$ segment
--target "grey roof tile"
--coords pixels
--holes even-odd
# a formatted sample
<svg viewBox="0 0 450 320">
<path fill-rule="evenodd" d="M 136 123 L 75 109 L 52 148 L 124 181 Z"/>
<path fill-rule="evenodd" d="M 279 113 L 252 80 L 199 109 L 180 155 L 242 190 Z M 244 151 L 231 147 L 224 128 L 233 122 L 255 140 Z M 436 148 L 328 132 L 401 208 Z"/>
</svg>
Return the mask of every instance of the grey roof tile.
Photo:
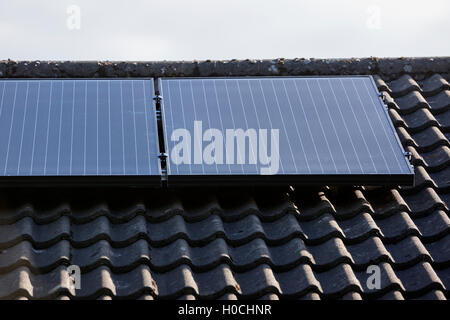
<svg viewBox="0 0 450 320">
<path fill-rule="evenodd" d="M 414 91 L 421 91 L 421 89 L 417 82 L 410 76 L 410 75 L 406 74 L 399 78 L 390 82 L 389 83 L 389 87 L 392 92 L 393 95 L 397 97 L 399 96 L 403 96 L 408 93 Z"/>
<path fill-rule="evenodd" d="M 441 130 L 435 126 L 430 127 L 425 129 L 413 135 L 414 142 L 418 145 L 417 149 L 421 152 L 426 152 L 430 151 L 434 149 L 438 146 L 445 146 L 449 147 L 450 143 Z"/>
<path fill-rule="evenodd" d="M 428 242 L 434 239 L 437 239 L 443 236 L 443 235 L 450 234 L 450 220 L 448 216 L 445 211 L 441 210 L 436 210 L 423 217 L 414 218 L 414 223 L 418 228 L 422 238 Z"/>
<path fill-rule="evenodd" d="M 429 127 L 434 126 L 438 127 L 439 125 L 437 120 L 429 110 L 425 108 L 419 108 L 418 110 L 412 113 L 405 115 L 401 118 L 397 113 L 397 117 L 401 119 L 408 132 L 412 133 L 416 133 L 421 131 Z M 392 108 L 390 111 L 395 112 Z M 395 119 L 400 123 L 400 120 Z M 395 121 L 394 124 L 395 126 Z"/>
<path fill-rule="evenodd" d="M 317 273 L 316 276 L 320 283 L 322 287 L 323 294 L 332 297 L 342 296 L 344 294 L 350 291 L 356 291 L 360 292 L 362 291 L 360 283 L 353 270 L 349 264 L 339 264 L 339 265 L 329 270 L 321 273 Z"/>
<path fill-rule="evenodd" d="M 450 108 L 450 90 L 444 90 L 433 96 L 427 98 L 427 100 L 431 108 L 432 113 L 436 115 L 440 114 L 449 110 Z"/>
<path fill-rule="evenodd" d="M 400 211 L 384 219 L 376 220 L 377 224 L 381 231 L 384 239 L 389 242 L 395 242 L 403 239 L 410 235 L 420 235 L 420 231 L 413 221 L 408 213 L 404 211 Z"/>
<path fill-rule="evenodd" d="M 426 262 L 420 262 L 415 265 L 407 269 L 395 271 L 397 275 L 403 284 L 408 295 L 412 297 L 415 295 L 421 295 L 432 289 L 444 290 L 444 285 L 441 280 L 435 272 L 430 263 Z"/>
<path fill-rule="evenodd" d="M 61 240 L 70 238 L 70 219 L 65 216 L 51 223 L 42 225 L 38 225 L 33 222 L 32 218 L 26 217 L 10 225 L 0 225 L 0 249 L 5 248 L 24 240 L 29 240 L 44 246 Z"/>
<path fill-rule="evenodd" d="M 429 253 L 420 240 L 417 236 L 410 236 L 396 243 L 386 245 L 386 249 L 389 251 L 393 258 L 394 263 L 396 268 L 403 269 L 410 266 L 415 264 L 421 261 L 427 261 L 431 263 L 433 259 L 432 258 Z"/>
<path fill-rule="evenodd" d="M 436 126 L 432 126 L 425 129 L 414 134 L 410 135 L 405 128 L 401 127 L 397 127 L 397 130 L 400 140 L 405 147 L 410 146 L 416 148 L 420 152 L 426 153 L 432 151 L 440 146 L 450 147 L 450 143 L 442 132 Z"/>
<path fill-rule="evenodd" d="M 394 100 L 398 109 L 399 113 L 403 115 L 407 115 L 416 112 L 421 109 L 430 109 L 429 105 L 425 99 L 419 91 L 412 91 L 407 94 L 403 96 L 399 97 Z"/>
<path fill-rule="evenodd" d="M 379 188 L 372 191 L 365 192 L 365 197 L 369 202 L 373 210 L 373 214 L 377 217 L 389 216 L 401 210 L 408 211 L 410 210 L 404 199 L 403 199 L 398 190 L 392 189 Z"/>
<path fill-rule="evenodd" d="M 421 157 L 424 162 L 423 162 L 429 172 L 438 172 L 450 166 L 450 148 L 447 146 L 440 146 L 435 149 L 431 151 L 427 152 L 422 152 Z M 418 164 L 413 162 L 414 166 Z M 408 150 L 412 150 L 409 147 Z M 414 158 L 414 153 L 413 156 Z"/>
<path fill-rule="evenodd" d="M 404 198 L 410 209 L 412 213 L 416 216 L 422 215 L 434 210 L 441 209 L 445 210 L 446 206 L 434 189 L 430 188 L 424 188 L 420 193 L 408 194 L 404 194 Z"/>
<path fill-rule="evenodd" d="M 450 131 L 450 111 L 446 111 L 436 115 L 435 117 L 442 132 L 447 133 L 449 133 Z"/>
<path fill-rule="evenodd" d="M 365 239 L 370 235 L 380 235 L 381 233 L 379 228 L 372 217 L 370 213 L 362 213 L 352 218 L 345 220 L 339 222 L 339 225 L 342 229 L 347 240 L 349 241 L 356 242 L 360 240 Z"/>
<path fill-rule="evenodd" d="M 382 261 L 388 261 L 393 262 L 393 258 L 382 241 L 379 237 L 371 237 L 366 240 L 362 242 L 347 246 L 347 249 L 353 261 L 353 263 L 361 269 L 360 265 L 366 267 L 371 264 L 377 264 Z"/>
<path fill-rule="evenodd" d="M 450 267 L 450 233 L 440 239 L 429 243 L 425 243 L 424 245 L 430 254 L 433 259 L 433 266 L 436 266 L 436 268 L 446 268 Z"/>
<path fill-rule="evenodd" d="M 439 172 L 430 172 L 429 175 L 430 177 L 437 186 L 438 188 L 444 192 L 448 192 L 450 189 L 450 166 L 447 166 L 449 167 L 443 169 Z"/>
<path fill-rule="evenodd" d="M 378 89 L 378 90 L 383 91 L 391 92 L 391 90 L 387 85 L 385 81 L 378 75 L 374 75 L 373 77 L 375 82 Z"/>
<path fill-rule="evenodd" d="M 446 294 L 448 295 L 450 291 L 450 268 L 448 267 L 444 269 L 437 269 L 436 272 L 443 284 L 445 289 Z"/>
<path fill-rule="evenodd" d="M 439 74 L 434 74 L 426 79 L 423 83 L 422 88 L 425 94 L 427 95 L 431 95 L 435 94 L 440 91 L 446 89 L 450 89 L 450 86 L 446 79 Z"/>
<path fill-rule="evenodd" d="M 326 240 L 337 236 L 344 237 L 343 231 L 342 231 L 335 218 L 330 214 L 326 213 L 322 215 L 311 221 L 304 221 L 300 224 L 306 236 L 307 241 L 310 243 L 320 243 Z"/>
</svg>

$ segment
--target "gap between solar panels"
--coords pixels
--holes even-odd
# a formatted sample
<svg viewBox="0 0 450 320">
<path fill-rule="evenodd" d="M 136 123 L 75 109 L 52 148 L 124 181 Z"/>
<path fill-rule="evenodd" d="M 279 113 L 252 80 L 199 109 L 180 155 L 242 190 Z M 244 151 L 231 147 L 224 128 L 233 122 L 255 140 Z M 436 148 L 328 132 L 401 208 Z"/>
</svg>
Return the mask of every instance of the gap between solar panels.
<svg viewBox="0 0 450 320">
<path fill-rule="evenodd" d="M 413 185 L 414 171 L 398 138 L 380 94 L 371 76 L 346 76 L 342 77 L 273 77 L 185 78 L 133 79 L 16 79 L 0 80 L 0 183 L 4 186 L 134 186 L 253 185 L 311 184 L 322 185 Z"/>
</svg>

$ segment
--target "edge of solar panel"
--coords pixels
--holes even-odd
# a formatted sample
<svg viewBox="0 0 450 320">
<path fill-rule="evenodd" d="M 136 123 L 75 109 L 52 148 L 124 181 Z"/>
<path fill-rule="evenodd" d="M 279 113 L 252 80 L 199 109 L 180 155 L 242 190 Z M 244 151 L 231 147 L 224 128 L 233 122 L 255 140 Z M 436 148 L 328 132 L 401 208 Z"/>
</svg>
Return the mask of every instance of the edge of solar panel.
<svg viewBox="0 0 450 320">
<path fill-rule="evenodd" d="M 174 175 L 170 173 L 170 160 L 166 161 L 167 170 L 168 186 L 189 186 L 193 184 L 198 184 L 210 186 L 221 185 L 227 185 L 231 186 L 236 185 L 284 185 L 288 184 L 299 185 L 381 185 L 385 186 L 410 185 L 414 185 L 415 179 L 413 167 L 405 156 L 404 159 L 410 173 L 405 174 L 294 174 L 290 175 L 286 174 L 264 175 L 233 174 L 225 175 Z M 162 90 L 162 81 L 167 80 L 232 79 L 259 79 L 322 78 L 317 76 L 221 76 L 219 77 L 160 77 L 156 78 L 156 89 L 160 94 Z M 380 94 L 378 95 L 378 101 L 384 111 L 384 114 L 391 129 L 400 150 L 405 151 L 403 147 L 393 124 Z M 369 78 L 374 90 L 379 93 L 375 81 L 371 75 L 331 75 L 322 77 L 330 78 Z M 164 112 L 164 98 L 161 101 L 161 120 L 164 133 L 164 142 L 165 152 L 169 151 Z"/>
<path fill-rule="evenodd" d="M 311 174 L 306 175 L 214 175 L 203 176 L 199 175 L 194 176 L 184 175 L 173 176 L 169 175 L 168 182 L 168 186 L 178 186 L 183 187 L 195 185 L 215 186 L 219 185 L 228 186 L 242 185 L 251 186 L 257 184 L 261 186 L 278 185 L 280 186 L 289 184 L 296 185 L 371 185 L 396 186 L 401 185 L 406 186 L 414 184 L 414 175 L 410 174 L 387 175 L 345 174 L 321 174 L 317 175 Z"/>
<path fill-rule="evenodd" d="M 38 175 L 8 176 L 0 175 L 0 188 L 9 187 L 64 187 L 124 187 L 161 187 L 161 178 L 162 176 L 161 163 L 158 158 L 156 162 L 158 170 L 158 174 L 152 175 Z M 0 82 L 3 81 L 105 81 L 138 80 L 144 80 L 151 81 L 152 85 L 152 90 L 149 96 L 154 97 L 155 91 L 155 78 L 127 78 L 119 77 L 117 78 L 0 78 Z M 152 112 L 153 123 L 156 130 L 156 155 L 158 156 L 160 152 L 158 138 L 158 126 L 156 114 Z M 153 98 L 150 102 L 152 106 L 152 111 L 156 110 Z"/>
</svg>

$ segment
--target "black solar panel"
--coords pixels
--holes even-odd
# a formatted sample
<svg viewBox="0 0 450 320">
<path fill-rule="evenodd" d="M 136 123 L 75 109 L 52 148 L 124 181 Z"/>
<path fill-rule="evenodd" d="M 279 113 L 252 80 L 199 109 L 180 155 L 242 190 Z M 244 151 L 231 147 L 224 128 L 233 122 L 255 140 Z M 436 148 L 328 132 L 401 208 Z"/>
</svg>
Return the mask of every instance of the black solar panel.
<svg viewBox="0 0 450 320">
<path fill-rule="evenodd" d="M 167 165 L 169 185 L 180 185 L 197 181 L 216 183 L 233 182 L 266 183 L 285 182 L 294 183 L 411 184 L 413 180 L 413 170 L 407 159 L 372 78 L 368 76 L 354 77 L 224 78 L 191 78 L 187 79 L 165 78 L 159 80 L 162 102 L 163 128 L 168 158 Z"/>
<path fill-rule="evenodd" d="M 85 181 L 111 183 L 122 182 L 129 177 L 134 177 L 129 183 L 133 184 L 138 180 L 146 184 L 153 185 L 160 185 L 160 168 L 156 119 L 153 103 L 154 88 L 153 79 L 139 80 L 118 79 L 112 80 L 47 80 L 0 80 L 0 181 L 4 183 L 21 181 L 41 183 L 45 180 L 50 183 L 65 182 L 70 185 Z M 64 177 L 74 177 L 65 181 Z"/>
</svg>

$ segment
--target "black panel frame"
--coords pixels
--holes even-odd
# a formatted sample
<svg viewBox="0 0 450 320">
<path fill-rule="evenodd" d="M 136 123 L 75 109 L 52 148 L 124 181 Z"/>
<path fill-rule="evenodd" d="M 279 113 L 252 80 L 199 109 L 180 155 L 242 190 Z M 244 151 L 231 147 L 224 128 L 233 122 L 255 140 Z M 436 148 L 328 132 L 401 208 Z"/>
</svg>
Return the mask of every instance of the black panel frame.
<svg viewBox="0 0 450 320">
<path fill-rule="evenodd" d="M 50 188 L 57 187 L 137 187 L 141 188 L 152 187 L 161 187 L 161 177 L 157 175 L 138 176 L 134 175 L 121 176 L 115 175 L 117 176 L 20 176 L 0 177 L 0 187 L 4 188 L 5 187 L 9 188 L 36 187 Z"/>
<path fill-rule="evenodd" d="M 407 175 L 404 174 L 392 175 L 383 174 L 379 175 L 349 174 L 333 174 L 335 175 L 324 174 L 318 175 L 314 174 L 312 175 L 207 175 L 203 176 L 199 175 L 191 176 L 185 175 L 169 176 L 168 182 L 168 186 L 178 187 L 181 186 L 185 187 L 194 185 L 215 186 L 253 186 L 257 185 L 264 186 L 275 186 L 298 185 L 304 186 L 311 185 L 317 186 L 330 185 L 335 185 L 350 186 L 357 185 L 390 186 L 394 187 L 400 185 L 409 186 L 414 184 L 414 175 L 411 174 Z"/>
</svg>

